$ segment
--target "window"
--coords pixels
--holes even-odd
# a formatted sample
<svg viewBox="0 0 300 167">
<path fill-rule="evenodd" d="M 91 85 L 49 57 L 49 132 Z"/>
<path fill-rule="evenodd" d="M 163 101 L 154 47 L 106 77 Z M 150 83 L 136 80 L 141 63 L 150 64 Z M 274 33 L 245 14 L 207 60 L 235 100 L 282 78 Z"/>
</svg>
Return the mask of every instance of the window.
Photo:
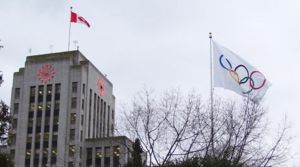
<svg viewBox="0 0 300 167">
<path fill-rule="evenodd" d="M 39 86 L 38 89 L 38 102 L 42 102 L 43 100 L 43 95 L 44 91 L 43 93 L 44 89 L 44 86 Z"/>
<path fill-rule="evenodd" d="M 83 94 L 85 94 L 85 84 L 83 84 L 82 91 Z"/>
<path fill-rule="evenodd" d="M 51 111 L 51 101 L 47 101 L 46 104 L 46 117 L 50 117 Z"/>
<path fill-rule="evenodd" d="M 79 156 L 81 159 L 82 155 L 82 147 L 79 147 L 79 152 L 80 154 Z"/>
<path fill-rule="evenodd" d="M 82 106 L 81 107 L 83 111 L 84 109 L 84 99 L 82 99 Z"/>
<path fill-rule="evenodd" d="M 27 137 L 26 145 L 26 149 L 31 149 L 31 147 L 32 137 Z"/>
<path fill-rule="evenodd" d="M 76 108 L 77 102 L 77 98 L 76 97 L 72 97 L 71 104 L 71 108 Z"/>
<path fill-rule="evenodd" d="M 50 117 L 45 117 L 44 130 L 44 132 L 49 132 L 50 130 Z"/>
<path fill-rule="evenodd" d="M 47 93 L 46 101 L 51 101 L 52 93 L 52 85 L 47 85 L 47 90 L 46 95 Z"/>
<path fill-rule="evenodd" d="M 14 159 L 15 155 L 15 150 L 11 150 L 10 152 L 10 156 L 12 160 Z"/>
<path fill-rule="evenodd" d="M 113 149 L 113 167 L 119 167 L 120 163 L 119 161 L 120 159 L 120 147 L 118 146 L 114 146 Z"/>
<path fill-rule="evenodd" d="M 54 116 L 59 116 L 59 112 L 60 104 L 59 100 L 56 100 L 54 106 Z"/>
<path fill-rule="evenodd" d="M 38 104 L 37 113 L 37 117 L 41 117 L 42 116 L 43 104 L 44 103 L 40 102 Z"/>
<path fill-rule="evenodd" d="M 69 145 L 69 157 L 73 157 L 75 153 L 75 145 Z"/>
<path fill-rule="evenodd" d="M 44 148 L 43 151 L 42 163 L 43 165 L 41 166 L 46 166 L 48 157 L 48 148 Z"/>
<path fill-rule="evenodd" d="M 61 103 L 57 100 L 56 99 L 54 106 L 54 110 L 59 110 L 60 104 Z"/>
<path fill-rule="evenodd" d="M 48 131 L 47 133 L 44 133 L 43 142 L 43 148 L 48 148 L 49 135 Z"/>
<path fill-rule="evenodd" d="M 16 134 L 11 134 L 9 137 L 9 141 L 11 145 L 14 145 L 16 142 Z"/>
<path fill-rule="evenodd" d="M 35 86 L 31 86 L 33 87 L 30 87 L 30 97 L 34 97 L 35 96 L 35 92 L 36 90 Z"/>
<path fill-rule="evenodd" d="M 104 112 L 103 117 L 104 121 L 103 119 L 103 136 L 106 137 L 106 132 L 105 134 L 106 126 L 106 121 L 107 123 L 106 118 L 106 102 L 104 102 L 103 105 Z"/>
<path fill-rule="evenodd" d="M 37 117 L 36 120 L 36 133 L 40 133 L 41 131 L 41 124 L 42 118 L 41 117 Z"/>
<path fill-rule="evenodd" d="M 77 82 L 72 82 L 72 93 L 77 93 L 77 84 L 78 86 Z"/>
<path fill-rule="evenodd" d="M 30 166 L 30 161 L 31 153 L 31 149 L 27 149 L 26 151 L 25 162 L 25 166 L 28 167 Z"/>
<path fill-rule="evenodd" d="M 39 160 L 39 152 L 40 154 L 39 149 L 36 149 L 34 153 L 34 167 L 38 166 Z"/>
<path fill-rule="evenodd" d="M 20 99 L 20 88 L 16 88 L 15 91 L 15 99 Z"/>
<path fill-rule="evenodd" d="M 59 121 L 59 117 L 58 116 L 54 116 L 53 121 L 53 131 L 56 132 L 58 131 Z"/>
<path fill-rule="evenodd" d="M 34 112 L 35 108 L 35 103 L 30 103 L 29 111 L 32 112 Z"/>
<path fill-rule="evenodd" d="M 56 148 L 52 148 L 51 153 L 51 164 L 56 164 L 57 150 Z"/>
<path fill-rule="evenodd" d="M 81 126 L 83 126 L 84 122 L 84 117 L 85 116 L 81 115 Z"/>
<path fill-rule="evenodd" d="M 110 124 L 110 107 L 108 104 L 107 117 L 107 136 L 109 137 L 110 136 L 109 132 Z"/>
<path fill-rule="evenodd" d="M 76 113 L 72 113 L 70 114 L 71 116 L 71 124 L 75 124 L 76 122 Z"/>
<path fill-rule="evenodd" d="M 93 118 L 94 116 L 93 121 L 93 125 L 94 129 L 93 130 L 93 134 L 92 134 L 94 138 L 96 135 L 96 129 L 97 131 L 96 120 L 97 116 L 96 115 L 96 103 L 97 95 L 98 94 L 94 93 L 94 99 L 93 103 L 94 101 L 94 106 L 93 111 L 94 115 Z"/>
<path fill-rule="evenodd" d="M 87 148 L 87 153 L 86 166 L 88 167 L 92 167 L 92 148 Z"/>
<path fill-rule="evenodd" d="M 75 138 L 75 129 L 70 129 L 70 141 L 74 140 Z"/>
<path fill-rule="evenodd" d="M 13 129 L 16 129 L 17 127 L 17 119 L 13 119 L 12 125 Z"/>
<path fill-rule="evenodd" d="M 69 161 L 71 162 L 68 162 L 68 167 L 75 167 L 75 163 L 73 161 Z"/>
<path fill-rule="evenodd" d="M 95 159 L 96 163 L 95 161 L 95 166 L 100 167 L 101 165 L 102 151 L 101 147 L 96 147 L 96 153 L 95 151 L 96 156 L 95 154 Z"/>
<path fill-rule="evenodd" d="M 55 84 L 55 100 L 59 100 L 60 98 L 61 88 L 60 84 Z"/>
<path fill-rule="evenodd" d="M 55 94 L 60 94 L 61 90 L 60 84 L 55 84 Z"/>
<path fill-rule="evenodd" d="M 29 117 L 31 118 L 28 118 L 28 126 L 27 133 L 30 134 L 32 133 L 33 125 L 33 117 Z M 31 141 L 30 140 L 30 142 L 31 142 Z"/>
<path fill-rule="evenodd" d="M 18 103 L 14 103 L 14 111 L 13 109 L 14 114 L 18 114 L 19 106 L 19 104 Z"/>
<path fill-rule="evenodd" d="M 57 146 L 57 136 L 58 138 L 57 134 L 53 134 L 52 137 L 52 148 L 56 148 Z"/>
</svg>

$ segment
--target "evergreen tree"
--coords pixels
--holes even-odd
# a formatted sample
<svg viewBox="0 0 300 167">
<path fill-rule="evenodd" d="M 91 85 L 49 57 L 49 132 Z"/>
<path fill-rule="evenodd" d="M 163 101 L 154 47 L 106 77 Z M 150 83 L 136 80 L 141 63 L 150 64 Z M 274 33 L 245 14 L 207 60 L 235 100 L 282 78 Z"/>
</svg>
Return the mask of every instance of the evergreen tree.
<svg viewBox="0 0 300 167">
<path fill-rule="evenodd" d="M 135 167 L 141 167 L 143 166 L 142 163 L 141 153 L 143 153 L 143 151 L 141 147 L 141 144 L 139 139 L 136 139 L 133 145 L 133 153 L 132 151 L 133 165 Z"/>
<path fill-rule="evenodd" d="M 130 160 L 126 166 L 129 167 L 143 167 L 142 159 L 141 157 L 141 153 L 143 153 L 143 148 L 142 150 L 141 144 L 139 139 L 136 139 L 132 146 L 133 149 L 131 153 L 132 157 L 131 162 Z"/>
</svg>

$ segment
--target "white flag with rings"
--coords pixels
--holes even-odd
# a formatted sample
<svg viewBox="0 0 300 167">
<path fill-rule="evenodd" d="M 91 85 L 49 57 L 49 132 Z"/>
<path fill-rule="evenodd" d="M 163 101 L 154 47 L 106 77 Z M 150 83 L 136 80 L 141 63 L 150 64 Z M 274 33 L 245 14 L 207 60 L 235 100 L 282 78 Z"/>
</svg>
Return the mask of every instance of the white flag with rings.
<svg viewBox="0 0 300 167">
<path fill-rule="evenodd" d="M 214 77 L 213 75 L 214 83 L 214 87 L 222 87 L 233 91 L 243 96 L 248 97 L 253 101 L 259 101 L 263 97 L 267 90 L 271 85 L 266 78 L 261 72 L 234 53 L 228 49 L 220 45 L 213 41 L 213 63 L 214 69 L 213 67 Z"/>
</svg>

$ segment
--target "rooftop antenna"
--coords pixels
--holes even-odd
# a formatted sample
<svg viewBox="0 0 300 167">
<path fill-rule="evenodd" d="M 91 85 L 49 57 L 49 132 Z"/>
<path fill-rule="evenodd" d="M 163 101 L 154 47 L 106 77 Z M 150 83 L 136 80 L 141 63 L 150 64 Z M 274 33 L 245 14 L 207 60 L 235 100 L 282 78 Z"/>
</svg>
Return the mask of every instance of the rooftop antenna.
<svg viewBox="0 0 300 167">
<path fill-rule="evenodd" d="M 30 47 L 28 51 L 29 53 L 30 56 L 32 52 L 32 49 Z"/>
</svg>

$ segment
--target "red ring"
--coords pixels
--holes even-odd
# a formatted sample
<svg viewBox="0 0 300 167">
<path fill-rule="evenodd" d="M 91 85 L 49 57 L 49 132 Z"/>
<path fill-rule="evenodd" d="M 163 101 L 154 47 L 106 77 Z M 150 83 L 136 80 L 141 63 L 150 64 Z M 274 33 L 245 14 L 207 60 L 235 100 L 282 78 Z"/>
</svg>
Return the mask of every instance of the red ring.
<svg viewBox="0 0 300 167">
<path fill-rule="evenodd" d="M 266 81 L 266 80 L 265 76 L 263 82 L 259 87 L 254 87 L 254 82 L 250 82 L 250 85 L 252 89 L 256 90 L 261 88 L 265 85 Z M 258 73 L 262 75 L 262 76 L 264 75 L 260 72 L 258 71 L 254 71 L 250 74 L 250 78 L 252 78 L 252 75 L 256 73 Z"/>
</svg>

